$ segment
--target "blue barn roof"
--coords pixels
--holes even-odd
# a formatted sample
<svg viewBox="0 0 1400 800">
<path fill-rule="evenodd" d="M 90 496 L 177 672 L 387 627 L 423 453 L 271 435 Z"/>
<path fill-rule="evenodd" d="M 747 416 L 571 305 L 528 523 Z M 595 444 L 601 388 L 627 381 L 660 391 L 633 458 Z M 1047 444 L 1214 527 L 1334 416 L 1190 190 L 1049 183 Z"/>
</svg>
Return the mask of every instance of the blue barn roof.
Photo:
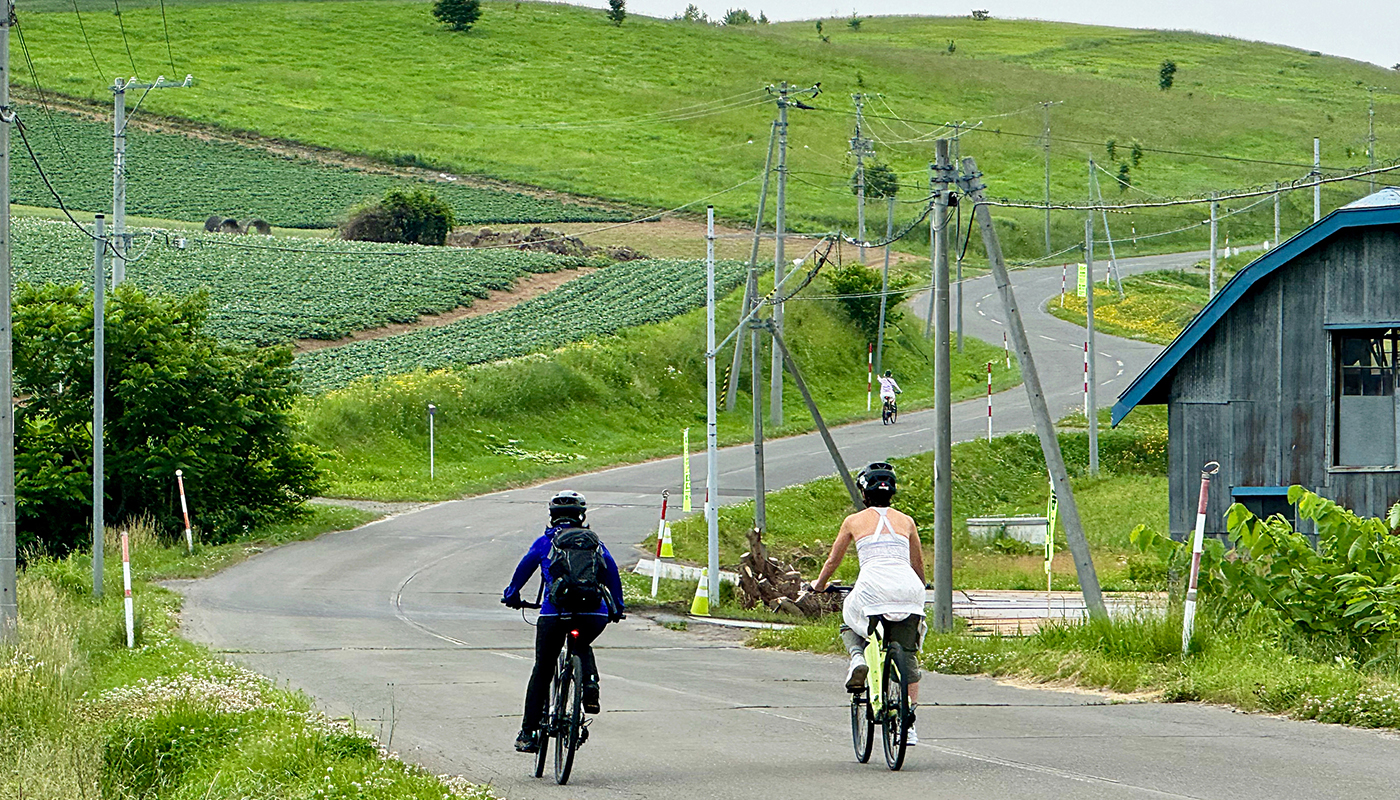
<svg viewBox="0 0 1400 800">
<path fill-rule="evenodd" d="M 1352 228 L 1400 223 L 1400 190 L 1387 188 L 1334 211 L 1237 272 L 1173 341 L 1122 393 L 1112 409 L 1112 424 L 1116 426 L 1138 404 L 1162 404 L 1165 400 L 1166 380 L 1180 361 L 1253 286 L 1273 272 L 1340 231 Z"/>
</svg>

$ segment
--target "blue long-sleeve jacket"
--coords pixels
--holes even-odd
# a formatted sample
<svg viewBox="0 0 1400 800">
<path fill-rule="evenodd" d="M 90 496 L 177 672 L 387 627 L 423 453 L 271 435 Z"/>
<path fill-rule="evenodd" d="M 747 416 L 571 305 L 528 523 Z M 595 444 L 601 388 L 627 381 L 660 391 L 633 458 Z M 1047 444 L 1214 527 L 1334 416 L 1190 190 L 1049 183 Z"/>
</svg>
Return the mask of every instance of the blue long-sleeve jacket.
<svg viewBox="0 0 1400 800">
<path fill-rule="evenodd" d="M 543 585 L 547 587 L 551 583 L 549 554 L 552 547 L 552 540 L 556 533 L 568 527 L 577 527 L 569 522 L 546 529 L 543 535 L 536 539 L 517 566 L 510 584 L 502 595 L 506 598 L 518 594 L 534 573 L 537 568 L 541 571 Z M 607 569 L 605 587 L 611 595 L 618 614 L 623 611 L 623 592 L 618 567 L 606 546 L 602 546 L 603 554 Z M 550 602 L 546 592 L 542 605 L 541 616 L 557 616 L 562 613 Z M 606 600 L 602 600 L 597 611 L 587 612 L 587 615 L 610 616 Z"/>
</svg>

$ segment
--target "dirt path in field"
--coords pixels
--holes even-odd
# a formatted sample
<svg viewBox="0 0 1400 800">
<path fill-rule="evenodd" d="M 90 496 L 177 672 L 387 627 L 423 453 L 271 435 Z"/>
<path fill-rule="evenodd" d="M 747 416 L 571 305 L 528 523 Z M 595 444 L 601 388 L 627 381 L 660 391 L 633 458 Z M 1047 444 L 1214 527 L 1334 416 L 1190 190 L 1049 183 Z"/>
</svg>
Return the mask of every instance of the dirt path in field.
<svg viewBox="0 0 1400 800">
<path fill-rule="evenodd" d="M 346 345 L 354 342 L 391 337 L 427 328 L 440 327 L 465 318 L 478 316 L 510 308 L 525 301 L 544 294 L 596 269 L 591 267 L 580 267 L 551 273 L 529 274 L 519 279 L 511 289 L 489 292 L 487 297 L 475 301 L 471 306 L 459 307 L 440 314 L 425 314 L 413 323 L 391 323 L 385 326 L 358 331 L 336 340 L 313 339 L 298 339 L 293 344 L 293 351 L 297 354 Z"/>
</svg>

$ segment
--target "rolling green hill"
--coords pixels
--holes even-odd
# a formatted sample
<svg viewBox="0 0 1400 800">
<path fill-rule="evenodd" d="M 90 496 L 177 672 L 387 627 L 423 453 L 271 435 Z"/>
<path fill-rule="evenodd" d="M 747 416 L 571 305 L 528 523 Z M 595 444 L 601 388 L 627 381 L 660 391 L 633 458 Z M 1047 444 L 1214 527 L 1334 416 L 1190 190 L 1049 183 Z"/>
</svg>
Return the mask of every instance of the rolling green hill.
<svg viewBox="0 0 1400 800">
<path fill-rule="evenodd" d="M 906 199 L 916 200 L 937 126 L 886 119 L 982 121 L 980 130 L 962 136 L 962 153 L 977 156 L 995 195 L 1035 199 L 1043 196 L 1040 101 L 1053 101 L 1052 193 L 1060 201 L 1085 197 L 1088 157 L 1110 162 L 1103 143 L 1115 138 L 1122 161 L 1135 140 L 1145 148 L 1128 197 L 1182 195 L 1297 178 L 1307 173 L 1313 135 L 1322 136 L 1324 165 L 1343 169 L 1365 163 L 1366 88 L 1394 77 L 1378 67 L 1276 46 L 1188 33 L 1126 30 L 1052 23 L 951 18 L 873 18 L 857 32 L 833 20 L 821 42 L 811 22 L 729 28 L 633 16 L 617 29 L 598 11 L 563 5 L 486 3 L 484 18 L 468 35 L 448 32 L 435 23 L 425 2 L 165 3 L 169 51 L 159 6 L 125 7 L 126 46 L 113 14 L 87 3 L 83 29 L 57 0 L 20 4 L 20 17 L 40 80 L 52 90 L 105 102 L 114 75 L 195 74 L 195 89 L 152 93 L 146 110 L 383 158 L 412 158 L 444 168 L 658 207 L 672 207 L 740 184 L 760 171 L 773 108 L 760 89 L 780 79 L 824 87 L 812 110 L 792 112 L 790 216 L 795 227 L 850 226 L 855 208 L 847 187 L 852 91 L 871 93 L 869 130 L 880 152 L 904 177 Z M 1004 210 L 1003 238 L 1013 256 L 1043 255 L 1040 212 Z M 1121 216 L 1116 233 L 1144 234 L 1199 222 L 1203 211 L 1193 208 Z M 1378 93 L 1376 121 L 1382 157 L 1395 154 L 1400 98 Z M 713 198 L 724 216 L 742 220 L 757 205 L 755 184 Z M 1230 220 L 1236 241 L 1272 236 L 1272 214 L 1262 210 Z M 1055 218 L 1055 248 L 1077 241 L 1083 229 L 1080 215 L 1064 212 Z M 1302 191 L 1285 205 L 1285 229 L 1297 230 L 1312 211 Z M 1178 64 L 1175 88 L 1160 91 L 1156 71 L 1165 58 Z M 1325 192 L 1328 207 L 1357 196 L 1365 187 L 1348 185 Z M 1199 241 L 1192 231 L 1152 242 L 1160 247 Z M 1208 158 L 1223 155 L 1288 165 Z M 26 70 L 15 68 L 16 81 L 32 81 Z"/>
</svg>

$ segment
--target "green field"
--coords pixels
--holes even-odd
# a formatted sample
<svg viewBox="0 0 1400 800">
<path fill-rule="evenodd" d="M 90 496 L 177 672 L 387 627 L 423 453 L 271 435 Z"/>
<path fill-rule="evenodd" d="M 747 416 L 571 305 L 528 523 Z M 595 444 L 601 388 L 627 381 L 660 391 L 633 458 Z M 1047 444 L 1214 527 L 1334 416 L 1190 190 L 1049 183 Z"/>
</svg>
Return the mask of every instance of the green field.
<svg viewBox="0 0 1400 800">
<path fill-rule="evenodd" d="M 167 54 L 160 7 L 125 8 L 130 59 L 113 15 L 94 4 L 84 20 L 97 68 L 69 8 L 56 0 L 41 0 L 20 13 L 41 82 L 57 91 L 106 103 L 115 74 L 194 73 L 197 88 L 153 93 L 145 107 L 152 112 L 383 158 L 420 161 L 460 171 L 656 207 L 672 207 L 740 184 L 760 171 L 773 108 L 760 90 L 778 79 L 824 86 L 815 111 L 793 111 L 789 218 L 796 227 L 852 226 L 855 206 L 848 190 L 851 92 L 880 93 L 867 108 L 878 151 L 906 181 L 904 220 L 916 210 L 936 126 L 880 118 L 983 121 L 960 145 L 988 173 L 992 196 L 1042 197 L 1041 101 L 1064 101 L 1052 111 L 1052 195 L 1065 202 L 1086 197 L 1087 159 L 1095 157 L 1114 173 L 1103 142 L 1116 139 L 1121 162 L 1134 140 L 1148 148 L 1131 177 L 1136 190 L 1106 189 L 1109 198 L 1182 195 L 1297 178 L 1307 173 L 1313 135 L 1321 136 L 1326 167 L 1356 167 L 1365 162 L 1366 86 L 1387 85 L 1393 74 L 1378 67 L 1277 46 L 1181 32 L 1140 31 L 1053 23 L 957 18 L 871 18 L 856 32 L 833 20 L 822 43 L 811 22 L 727 28 L 632 16 L 618 29 L 595 10 L 539 3 L 485 3 L 485 17 L 469 35 L 450 33 L 435 23 L 425 2 L 166 3 L 171 55 Z M 999 210 L 1007 252 L 1017 259 L 1045 254 L 1038 211 Z M 1139 236 L 1200 221 L 1199 208 L 1117 216 L 1113 224 Z M 1381 92 L 1375 115 L 1382 159 L 1394 154 L 1400 98 Z M 713 198 L 723 217 L 743 221 L 756 208 L 756 185 Z M 1263 209 L 1231 220 L 1235 241 L 1269 239 L 1272 215 Z M 1080 214 L 1057 214 L 1053 246 L 1058 250 L 1082 238 Z M 1309 217 L 1305 192 L 1284 202 L 1285 228 L 1296 231 Z M 1198 227 L 1174 236 L 1138 241 L 1159 251 L 1201 242 Z M 1156 69 L 1168 57 L 1179 65 L 1175 89 L 1159 90 Z M 1365 187 L 1347 184 L 1323 193 L 1328 207 L 1358 195 Z M 1275 165 L 1206 158 L 1200 153 L 1287 162 Z M 41 140 L 43 123 L 29 120 Z"/>
<path fill-rule="evenodd" d="M 320 228 L 337 226 L 353 206 L 382 196 L 390 188 L 426 188 L 451 204 L 461 224 L 486 223 L 615 221 L 627 217 L 620 212 L 445 181 L 426 181 L 369 172 L 276 154 L 265 149 L 171 132 L 150 132 L 131 125 L 127 130 L 127 209 L 129 214 L 201 222 L 215 214 L 244 221 L 256 217 L 285 228 Z M 112 130 L 109 122 L 23 104 L 18 111 L 29 127 L 28 138 L 45 165 L 45 173 L 69 208 L 95 212 L 110 208 L 112 192 Z M 54 207 L 56 202 L 29 158 L 16 156 L 12 161 L 12 197 L 15 203 Z"/>
<path fill-rule="evenodd" d="M 613 334 L 624 328 L 661 322 L 705 303 L 705 270 L 703 261 L 643 260 L 618 263 L 581 277 L 543 295 L 507 309 L 437 327 L 310 352 L 297 358 L 306 389 L 316 392 L 339 388 L 362 376 L 383 376 L 489 362 L 545 351 L 580 340 Z M 739 261 L 717 262 L 717 293 L 725 295 L 742 281 L 747 267 Z"/>
<path fill-rule="evenodd" d="M 296 338 L 335 339 L 355 331 L 395 322 L 411 322 L 423 313 L 436 313 L 468 304 L 492 290 L 507 289 L 522 275 L 604 262 L 510 250 L 473 251 L 459 248 L 377 244 L 320 239 L 264 238 L 182 232 L 138 231 L 127 279 L 142 290 L 180 295 L 202 290 L 210 295 L 209 331 L 219 338 L 242 344 L 272 345 Z M 13 261 L 18 281 L 91 284 L 93 254 L 90 239 L 68 223 L 22 217 L 15 220 Z M 175 245 L 181 236 L 187 244 L 183 250 Z"/>
</svg>

